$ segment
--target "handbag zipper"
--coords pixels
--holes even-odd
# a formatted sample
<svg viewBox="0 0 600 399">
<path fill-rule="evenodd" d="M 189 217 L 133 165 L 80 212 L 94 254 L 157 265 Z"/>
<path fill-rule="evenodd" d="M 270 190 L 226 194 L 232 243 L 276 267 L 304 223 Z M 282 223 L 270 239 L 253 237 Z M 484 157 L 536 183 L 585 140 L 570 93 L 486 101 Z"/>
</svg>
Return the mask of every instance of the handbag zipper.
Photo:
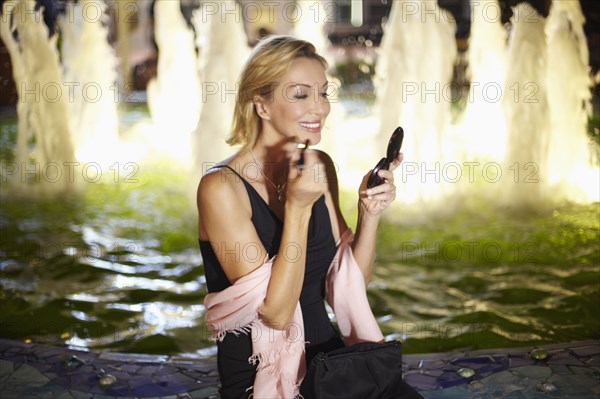
<svg viewBox="0 0 600 399">
<path fill-rule="evenodd" d="M 319 352 L 315 357 L 315 358 L 319 358 L 322 362 L 326 357 L 333 358 L 337 357 L 338 356 L 359 355 L 363 353 L 367 353 L 384 349 L 390 347 L 397 347 L 401 346 L 400 343 L 395 342 L 394 344 L 384 346 L 380 346 L 366 350 L 359 351 L 355 352 L 346 352 L 334 354 L 329 353 L 329 356 L 322 352 Z"/>
<path fill-rule="evenodd" d="M 318 352 L 315 356 L 312 361 L 313 363 L 316 362 L 323 363 L 324 366 L 327 371 L 328 369 L 326 361 L 325 363 L 326 355 L 324 352 Z"/>
</svg>

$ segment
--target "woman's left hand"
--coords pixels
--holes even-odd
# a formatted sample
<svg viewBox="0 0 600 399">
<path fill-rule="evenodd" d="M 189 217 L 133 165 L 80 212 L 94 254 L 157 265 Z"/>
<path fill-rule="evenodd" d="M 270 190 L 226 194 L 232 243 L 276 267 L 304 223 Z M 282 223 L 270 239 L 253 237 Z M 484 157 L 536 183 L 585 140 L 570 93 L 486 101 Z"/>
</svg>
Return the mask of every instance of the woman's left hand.
<svg viewBox="0 0 600 399">
<path fill-rule="evenodd" d="M 389 170 L 378 170 L 378 176 L 384 179 L 384 183 L 368 189 L 366 187 L 370 171 L 364 177 L 361 183 L 359 191 L 359 210 L 362 210 L 373 216 L 377 216 L 393 202 L 396 197 L 396 187 L 394 184 L 394 176 L 393 172 L 400 164 L 403 158 L 403 154 L 399 153 L 397 158 L 390 164 Z"/>
</svg>

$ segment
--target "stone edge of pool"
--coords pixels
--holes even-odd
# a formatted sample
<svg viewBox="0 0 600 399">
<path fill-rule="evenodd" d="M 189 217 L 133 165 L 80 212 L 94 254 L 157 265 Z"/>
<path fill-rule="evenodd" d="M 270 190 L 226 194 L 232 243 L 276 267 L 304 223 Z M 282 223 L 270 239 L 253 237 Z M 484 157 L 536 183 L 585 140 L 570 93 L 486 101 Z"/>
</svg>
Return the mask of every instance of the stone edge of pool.
<svg viewBox="0 0 600 399">
<path fill-rule="evenodd" d="M 172 356 L 85 351 L 5 339 L 0 339 L 0 398 L 54 398 L 99 399 L 121 397 L 179 399 L 192 398 L 218 398 L 218 376 L 215 360 L 183 358 Z M 404 379 L 428 399 L 461 398 L 542 398 L 557 397 L 569 399 L 600 398 L 600 339 L 531 347 L 404 355 Z"/>
</svg>

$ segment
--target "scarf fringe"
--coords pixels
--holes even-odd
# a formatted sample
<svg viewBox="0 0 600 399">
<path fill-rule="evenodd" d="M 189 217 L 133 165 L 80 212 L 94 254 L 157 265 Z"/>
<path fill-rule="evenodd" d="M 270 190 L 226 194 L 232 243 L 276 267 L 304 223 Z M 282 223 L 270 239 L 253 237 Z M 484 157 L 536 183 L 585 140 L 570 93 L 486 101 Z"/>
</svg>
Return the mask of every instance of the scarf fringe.
<svg viewBox="0 0 600 399">
<path fill-rule="evenodd" d="M 303 399 L 299 392 L 300 388 L 297 372 L 291 373 L 287 370 L 283 370 L 280 366 L 279 358 L 288 354 L 304 354 L 305 350 L 305 345 L 304 341 L 298 341 L 286 345 L 282 348 L 278 348 L 267 352 L 254 353 L 248 360 L 253 365 L 259 364 L 258 365 L 257 369 L 262 371 L 282 382 L 284 384 L 293 388 L 293 399 Z"/>
<path fill-rule="evenodd" d="M 300 384 L 297 379 L 297 375 L 292 374 L 284 371 L 278 366 L 278 360 L 283 354 L 298 353 L 305 353 L 305 343 L 300 341 L 286 345 L 282 348 L 278 348 L 267 352 L 253 354 L 248 360 L 251 365 L 258 365 L 257 369 L 264 370 L 267 374 L 276 378 L 284 384 L 293 387 L 293 399 L 304 399 L 300 392 Z M 250 322 L 243 326 L 237 327 L 233 329 L 228 329 L 222 330 L 214 329 L 210 339 L 213 341 L 218 341 L 222 342 L 227 333 L 232 333 L 237 336 L 240 334 L 251 334 L 253 327 L 264 327 L 264 325 L 256 320 Z M 249 396 L 252 398 L 253 394 Z M 253 387 L 247 388 L 252 389 Z"/>
<path fill-rule="evenodd" d="M 218 329 L 213 326 L 209 326 L 211 333 L 209 340 L 222 342 L 224 339 L 227 333 L 232 333 L 236 336 L 239 336 L 241 334 L 247 334 L 245 335 L 251 334 L 252 328 L 256 325 L 256 321 L 252 321 L 242 326 L 239 326 L 235 328 L 231 329 Z"/>
<path fill-rule="evenodd" d="M 255 353 L 249 358 L 249 362 L 254 365 L 258 363 L 260 369 L 265 368 L 270 365 L 276 362 L 280 358 L 282 354 L 303 353 L 305 352 L 305 345 L 303 341 L 299 341 L 288 345 L 282 348 L 277 348 L 267 352 L 263 352 Z M 260 366 L 261 364 L 264 366 Z"/>
</svg>

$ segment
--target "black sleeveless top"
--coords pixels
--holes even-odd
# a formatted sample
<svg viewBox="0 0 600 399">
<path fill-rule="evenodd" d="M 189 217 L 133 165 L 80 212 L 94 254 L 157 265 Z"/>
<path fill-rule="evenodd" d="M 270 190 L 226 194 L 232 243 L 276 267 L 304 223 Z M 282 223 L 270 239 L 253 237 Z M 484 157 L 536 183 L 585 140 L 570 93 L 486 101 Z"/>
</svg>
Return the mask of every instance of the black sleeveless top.
<svg viewBox="0 0 600 399">
<path fill-rule="evenodd" d="M 323 194 L 313 205 L 308 231 L 305 275 L 300 297 L 300 304 L 303 315 L 306 345 L 307 365 L 315 354 L 321 351 L 325 352 L 344 346 L 339 335 L 330 322 L 324 305 L 325 289 L 325 278 L 336 251 L 329 214 Z M 221 398 L 241 398 L 250 393 L 245 390 L 253 385 L 256 367 L 248 363 L 248 359 L 252 353 L 252 345 L 250 336 L 246 334 L 235 335 L 228 333 L 223 341 L 218 343 L 218 366 L 221 382 Z M 228 165 L 222 165 L 240 177 L 248 193 L 252 211 L 252 222 L 263 245 L 271 258 L 278 253 L 283 227 L 283 223 L 275 214 L 253 186 Z M 207 288 L 209 292 L 217 292 L 231 286 L 209 242 L 200 240 L 199 244 L 203 259 Z"/>
</svg>

